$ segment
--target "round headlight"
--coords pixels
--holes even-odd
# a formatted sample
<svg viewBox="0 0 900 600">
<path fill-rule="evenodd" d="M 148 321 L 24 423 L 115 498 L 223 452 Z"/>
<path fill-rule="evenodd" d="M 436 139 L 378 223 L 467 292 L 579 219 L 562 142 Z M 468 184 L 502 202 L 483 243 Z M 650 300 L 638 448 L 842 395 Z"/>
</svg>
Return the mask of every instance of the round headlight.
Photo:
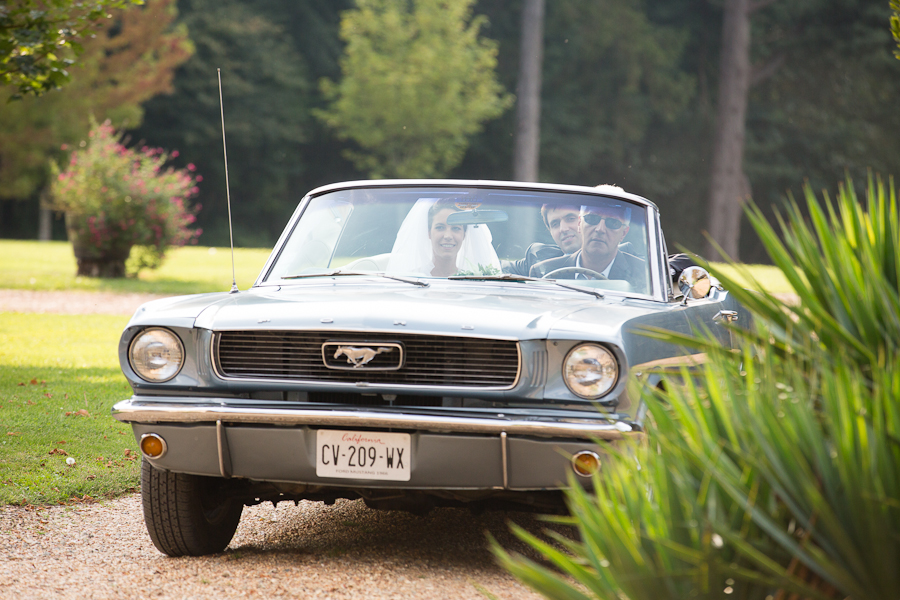
<svg viewBox="0 0 900 600">
<path fill-rule="evenodd" d="M 616 384 L 618 377 L 618 366 L 615 358 L 611 352 L 602 346 L 591 344 L 583 344 L 572 349 L 567 356 L 563 364 L 563 374 L 566 385 L 577 396 L 588 399 L 597 399 L 608 393 Z"/>
<path fill-rule="evenodd" d="M 130 364 L 137 375 L 150 382 L 157 383 L 168 381 L 177 375 L 184 363 L 184 353 L 182 344 L 178 337 L 168 330 L 159 328 L 150 328 L 143 331 L 134 338 L 130 346 L 129 355 Z"/>
</svg>

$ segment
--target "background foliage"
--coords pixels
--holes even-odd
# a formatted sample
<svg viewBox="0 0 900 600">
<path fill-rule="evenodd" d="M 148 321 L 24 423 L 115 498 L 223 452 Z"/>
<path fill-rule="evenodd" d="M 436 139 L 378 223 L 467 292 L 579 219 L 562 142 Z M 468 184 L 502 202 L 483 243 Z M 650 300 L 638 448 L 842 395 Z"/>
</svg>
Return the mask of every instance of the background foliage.
<svg viewBox="0 0 900 600">
<path fill-rule="evenodd" d="M 228 243 L 225 183 L 217 76 L 216 68 L 222 68 L 223 97 L 236 245 L 270 247 L 299 200 L 296 195 L 306 173 L 305 163 L 297 156 L 308 140 L 310 124 L 309 109 L 313 87 L 306 61 L 291 39 L 282 13 L 240 0 L 189 0 L 178 4 L 197 52 L 176 72 L 174 95 L 156 97 L 146 104 L 147 121 L 132 136 L 152 145 L 179 149 L 183 163 L 193 162 L 204 177 L 198 201 L 208 208 L 198 216 L 208 239 Z"/>
<path fill-rule="evenodd" d="M 193 52 L 184 25 L 172 25 L 177 16 L 174 0 L 155 0 L 151 3 L 128 10 L 114 10 L 94 36 L 84 41 L 78 63 L 71 68 L 72 81 L 63 88 L 38 97 L 30 96 L 17 101 L 9 101 L 16 92 L 15 86 L 0 87 L 0 197 L 34 198 L 47 183 L 50 161 L 61 162 L 87 137 L 91 115 L 100 121 L 110 119 L 116 128 L 131 129 L 141 124 L 144 112 L 142 104 L 153 96 L 171 91 L 175 67 L 184 62 Z M 28 235 L 36 235 L 37 225 Z"/>
<path fill-rule="evenodd" d="M 108 17 L 110 9 L 123 7 L 129 4 L 139 4 L 141 0 L 93 0 L 89 1 L 57 0 L 42 2 L 34 0 L 19 0 L 13 3 L 4 3 L 0 9 L 0 85 L 9 85 L 15 88 L 17 95 L 28 94 L 37 95 L 59 87 L 68 81 L 67 68 L 76 62 L 73 55 L 77 56 L 83 49 L 81 45 L 82 40 L 101 27 L 97 22 Z"/>
<path fill-rule="evenodd" d="M 891 17 L 891 28 L 893 36 L 899 47 L 900 47 L 900 0 L 891 0 L 891 7 L 894 13 Z M 900 58 L 900 50 L 896 50 L 895 54 L 899 60 Z"/>
<path fill-rule="evenodd" d="M 343 12 L 340 37 L 346 44 L 345 56 L 341 59 L 342 79 L 337 83 L 325 78 L 320 86 L 331 107 L 315 114 L 337 131 L 338 138 L 353 140 L 361 149 L 348 149 L 344 153 L 359 169 L 374 178 L 423 178 L 443 176 L 461 161 L 471 135 L 480 131 L 483 122 L 499 116 L 513 101 L 495 80 L 496 42 L 479 37 L 485 17 L 472 17 L 472 0 L 359 0 L 357 9 Z"/>
<path fill-rule="evenodd" d="M 92 123 L 88 143 L 72 153 L 68 164 L 61 167 L 51 164 L 54 177 L 51 185 L 49 205 L 55 210 L 64 212 L 70 240 L 83 255 L 95 258 L 113 255 L 128 259 L 134 246 L 140 246 L 132 264 L 132 276 L 144 268 L 158 268 L 169 248 L 196 242 L 201 232 L 190 227 L 195 221 L 195 208 L 188 208 L 189 199 L 199 190 L 195 185 L 203 179 L 192 172 L 197 168 L 191 163 L 184 169 L 175 169 L 168 165 L 171 155 L 160 148 L 125 148 L 120 137 L 108 120 L 101 124 Z"/>
<path fill-rule="evenodd" d="M 174 71 L 174 94 L 144 101 L 144 121 L 130 132 L 135 140 L 180 151 L 205 177 L 197 200 L 205 207 L 198 216 L 206 244 L 224 244 L 228 237 L 215 68 L 222 67 L 237 244 L 269 247 L 302 194 L 317 185 L 368 176 L 344 154 L 361 148 L 310 114 L 330 106 L 318 83 L 323 77 L 342 85 L 340 61 L 348 45 L 338 32 L 343 12 L 356 6 L 352 0 L 222 0 L 179 0 L 177 25 L 184 26 L 198 52 Z M 615 183 L 652 199 L 660 206 L 670 245 L 699 250 L 704 226 L 722 17 L 721 3 L 704 0 L 566 0 L 546 4 L 540 179 L 579 184 Z M 815 189 L 832 188 L 845 171 L 860 181 L 869 167 L 885 175 L 895 172 L 900 159 L 900 116 L 892 100 L 900 96 L 900 63 L 892 58 L 897 46 L 891 36 L 889 0 L 796 0 L 772 2 L 753 15 L 752 57 L 755 64 L 776 66 L 752 88 L 749 105 L 745 163 L 755 201 L 769 219 L 789 189 L 799 196 L 804 179 Z M 522 0 L 477 0 L 472 6 L 475 19 L 486 18 L 480 32 L 497 46 L 496 80 L 508 93 L 516 89 Z M 474 135 L 452 177 L 511 178 L 514 111 L 507 110 Z M 26 188 L 0 187 L 0 236 L 24 238 L 34 237 L 38 189 L 45 174 L 37 173 Z M 747 220 L 742 238 L 741 258 L 749 263 L 769 260 Z M 42 165 L 63 141 L 58 135 L 31 154 L 33 163 Z M 37 111 L 45 120 L 55 113 L 48 105 Z M 17 130 L 14 125 L 0 124 L 0 135 Z M 12 140 L 0 144 L 2 151 L 18 147 Z M 36 128 L 17 139 L 38 137 Z M 165 0 L 149 0 L 147 9 Z M 72 132 L 68 144 L 81 139 Z"/>
</svg>

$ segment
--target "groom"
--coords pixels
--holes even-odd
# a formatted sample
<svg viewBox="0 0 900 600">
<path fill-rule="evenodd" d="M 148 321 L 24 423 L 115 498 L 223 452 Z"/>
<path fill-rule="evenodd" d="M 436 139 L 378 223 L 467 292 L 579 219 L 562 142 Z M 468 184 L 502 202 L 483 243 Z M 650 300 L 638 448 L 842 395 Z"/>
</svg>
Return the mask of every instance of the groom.
<svg viewBox="0 0 900 600">
<path fill-rule="evenodd" d="M 530 245 L 524 258 L 513 262 L 504 264 L 504 272 L 527 276 L 534 265 L 542 261 L 571 254 L 577 251 L 581 246 L 582 239 L 579 230 L 579 208 L 574 206 L 564 206 L 544 205 L 541 210 L 542 219 L 556 245 L 537 242 Z"/>
</svg>

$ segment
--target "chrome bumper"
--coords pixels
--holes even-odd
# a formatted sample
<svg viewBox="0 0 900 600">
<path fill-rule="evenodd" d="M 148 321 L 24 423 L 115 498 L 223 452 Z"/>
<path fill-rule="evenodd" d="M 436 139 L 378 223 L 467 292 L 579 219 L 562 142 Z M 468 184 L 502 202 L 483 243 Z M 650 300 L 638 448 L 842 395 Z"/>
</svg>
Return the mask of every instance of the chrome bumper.
<svg viewBox="0 0 900 600">
<path fill-rule="evenodd" d="M 439 433 L 456 433 L 498 435 L 504 434 L 553 438 L 615 440 L 643 436 L 640 428 L 632 422 L 617 420 L 602 420 L 602 414 L 596 419 L 582 419 L 537 421 L 511 418 L 471 416 L 459 417 L 413 414 L 397 414 L 365 410 L 353 411 L 348 410 L 239 407 L 215 403 L 198 403 L 196 398 L 169 398 L 165 401 L 147 401 L 133 398 L 118 403 L 111 408 L 113 417 L 124 423 L 178 423 L 193 424 L 218 422 L 283 426 L 313 426 L 351 428 L 406 429 Z"/>
</svg>

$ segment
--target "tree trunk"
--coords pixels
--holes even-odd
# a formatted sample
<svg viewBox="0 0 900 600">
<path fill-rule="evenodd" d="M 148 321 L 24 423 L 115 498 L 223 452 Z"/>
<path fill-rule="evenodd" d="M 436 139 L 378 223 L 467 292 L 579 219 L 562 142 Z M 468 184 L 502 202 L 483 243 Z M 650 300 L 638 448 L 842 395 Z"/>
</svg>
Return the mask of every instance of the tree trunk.
<svg viewBox="0 0 900 600">
<path fill-rule="evenodd" d="M 543 51 L 543 28 L 545 0 L 524 0 L 523 6 L 519 80 L 517 88 L 517 122 L 515 142 L 513 177 L 519 181 L 537 181 L 539 158 L 541 74 Z"/>
<path fill-rule="evenodd" d="M 40 192 L 38 200 L 39 206 L 39 216 L 38 241 L 50 241 L 52 236 L 52 211 L 48 208 L 49 184 Z"/>
<path fill-rule="evenodd" d="M 49 209 L 41 206 L 39 210 L 39 220 L 38 237 L 39 241 L 50 241 L 52 237 L 52 211 Z"/>
<path fill-rule="evenodd" d="M 727 255 L 736 261 L 739 257 L 739 242 L 742 205 L 749 194 L 749 185 L 743 170 L 746 110 L 751 77 L 750 50 L 750 0 L 725 0 L 724 11 L 718 101 L 713 156 L 712 161 L 708 211 L 709 216 L 708 233 Z M 707 243 L 705 254 L 707 259 L 714 260 L 720 258 L 712 243 Z"/>
</svg>

